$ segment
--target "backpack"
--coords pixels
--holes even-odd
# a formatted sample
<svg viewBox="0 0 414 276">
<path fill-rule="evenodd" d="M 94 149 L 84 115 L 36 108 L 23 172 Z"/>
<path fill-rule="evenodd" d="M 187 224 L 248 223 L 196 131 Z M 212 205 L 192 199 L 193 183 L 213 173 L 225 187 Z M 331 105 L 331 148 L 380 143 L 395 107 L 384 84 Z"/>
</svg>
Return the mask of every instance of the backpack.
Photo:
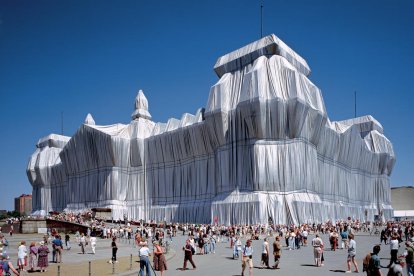
<svg viewBox="0 0 414 276">
<path fill-rule="evenodd" d="M 1 276 L 5 276 L 10 275 L 8 271 L 9 271 L 9 267 L 7 262 L 1 261 L 0 262 L 0 274 Z"/>
</svg>

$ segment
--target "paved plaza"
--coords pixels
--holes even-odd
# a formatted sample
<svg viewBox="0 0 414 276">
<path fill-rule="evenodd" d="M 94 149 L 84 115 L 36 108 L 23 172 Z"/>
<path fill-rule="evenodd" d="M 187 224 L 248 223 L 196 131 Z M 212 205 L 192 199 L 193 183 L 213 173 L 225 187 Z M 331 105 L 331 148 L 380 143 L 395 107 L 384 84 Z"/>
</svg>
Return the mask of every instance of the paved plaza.
<svg viewBox="0 0 414 276">
<path fill-rule="evenodd" d="M 253 275 L 304 275 L 308 276 L 329 275 L 339 275 L 346 272 L 346 262 L 347 254 L 346 250 L 329 251 L 328 235 L 322 235 L 326 248 L 324 252 L 325 265 L 319 268 L 314 266 L 313 251 L 311 246 L 302 247 L 298 250 L 287 250 L 287 246 L 283 248 L 280 269 L 261 269 L 260 265 L 261 247 L 263 240 L 253 241 L 254 252 L 253 257 L 254 264 Z M 168 269 L 164 275 L 209 275 L 226 276 L 241 275 L 241 260 L 232 260 L 232 250 L 229 242 L 218 243 L 216 247 L 216 254 L 200 255 L 192 256 L 198 269 L 192 270 L 191 264 L 186 265 L 191 269 L 182 272 L 183 260 L 183 253 L 182 248 L 185 243 L 186 236 L 182 236 L 180 231 L 173 240 L 170 252 L 166 254 Z M 63 251 L 63 262 L 60 266 L 60 275 L 89 275 L 89 260 L 91 264 L 91 275 L 112 275 L 113 266 L 107 262 L 111 257 L 110 239 L 98 239 L 96 254 L 92 254 L 88 245 L 86 254 L 80 254 L 80 248 L 75 241 L 75 237 L 71 236 L 72 249 Z M 118 254 L 119 262 L 115 266 L 115 275 L 138 275 L 139 268 L 138 257 L 138 249 L 129 240 L 120 240 L 118 244 Z M 375 235 L 370 236 L 369 233 L 358 233 L 355 239 L 357 243 L 357 260 L 361 276 L 362 274 L 362 260 L 365 255 L 372 250 L 372 246 L 379 243 L 379 236 Z M 7 236 L 10 244 L 8 252 L 14 265 L 17 261 L 17 243 L 25 239 L 27 246 L 32 241 L 42 241 L 42 235 L 34 234 L 15 234 L 11 237 Z M 58 275 L 58 264 L 51 263 L 46 273 L 37 272 L 33 273 L 24 272 L 20 275 Z M 382 265 L 387 265 L 389 261 L 389 245 L 382 245 L 380 255 Z M 399 256 L 405 249 L 404 243 L 400 243 Z M 274 241 L 274 237 L 270 237 L 270 244 Z M 309 243 L 314 236 L 314 235 L 309 236 Z M 387 269 L 382 269 L 383 275 Z M 52 258 L 51 252 L 48 259 Z M 244 275 L 248 275 L 247 269 Z M 281 244 L 285 245 L 283 239 Z M 244 245 L 245 239 L 242 239 Z M 132 271 L 130 269 L 132 262 Z"/>
</svg>

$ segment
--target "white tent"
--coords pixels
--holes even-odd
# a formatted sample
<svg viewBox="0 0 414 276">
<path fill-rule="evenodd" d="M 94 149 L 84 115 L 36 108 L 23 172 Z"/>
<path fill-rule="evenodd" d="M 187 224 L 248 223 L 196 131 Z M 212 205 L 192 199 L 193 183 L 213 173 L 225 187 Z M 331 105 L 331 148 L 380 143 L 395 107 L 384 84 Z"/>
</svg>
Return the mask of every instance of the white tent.
<svg viewBox="0 0 414 276">
<path fill-rule="evenodd" d="M 152 122 L 147 100 L 142 91 L 138 92 L 131 123 L 127 125 L 98 126 L 90 114 L 72 138 L 52 134 L 38 142 L 38 148 L 30 159 L 27 172 L 33 187 L 33 210 L 77 210 L 96 207 L 112 208 L 115 220 L 127 215 L 129 219 L 151 219 L 184 222 L 212 222 L 216 216 L 219 223 L 266 223 L 270 217 L 276 223 L 318 222 L 349 217 L 372 220 L 374 215 L 382 211 L 386 218 L 392 217 L 389 179 L 395 160 L 392 144 L 384 135 L 382 125 L 372 117 L 368 116 L 332 123 L 327 115 L 320 89 L 309 80 L 310 69 L 305 60 L 274 35 L 270 35 L 218 59 L 214 69 L 220 79 L 211 89 L 206 108 L 198 110 L 195 115 L 184 114 L 181 119 L 171 119 L 166 123 Z"/>
</svg>

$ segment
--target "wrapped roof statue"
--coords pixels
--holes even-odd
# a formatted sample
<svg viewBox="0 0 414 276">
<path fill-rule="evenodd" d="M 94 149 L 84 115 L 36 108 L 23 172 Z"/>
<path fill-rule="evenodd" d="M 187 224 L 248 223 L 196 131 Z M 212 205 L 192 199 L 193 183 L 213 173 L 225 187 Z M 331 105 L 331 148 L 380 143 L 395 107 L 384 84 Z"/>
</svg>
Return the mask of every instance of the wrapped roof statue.
<svg viewBox="0 0 414 276">
<path fill-rule="evenodd" d="M 265 223 L 271 218 L 274 223 L 292 223 L 315 222 L 348 218 L 372 220 L 380 211 L 386 219 L 392 216 L 389 179 L 395 160 L 392 144 L 384 135 L 382 125 L 370 115 L 335 123 L 329 120 L 320 90 L 307 78 L 311 71 L 306 61 L 273 34 L 217 59 L 214 69 L 220 79 L 211 88 L 206 108 L 198 110 L 195 115 L 185 113 L 181 119 L 169 119 L 167 123 L 152 122 L 144 92 L 140 90 L 135 101 L 135 108 L 129 125 L 118 124 L 106 126 L 95 125 L 93 118 L 89 115 L 73 136 L 68 137 L 52 134 L 40 140 L 28 164 L 27 173 L 33 188 L 33 211 L 81 210 L 87 208 L 111 208 L 115 219 L 122 219 L 125 214 L 130 219 L 149 219 L 179 222 L 222 223 Z"/>
</svg>

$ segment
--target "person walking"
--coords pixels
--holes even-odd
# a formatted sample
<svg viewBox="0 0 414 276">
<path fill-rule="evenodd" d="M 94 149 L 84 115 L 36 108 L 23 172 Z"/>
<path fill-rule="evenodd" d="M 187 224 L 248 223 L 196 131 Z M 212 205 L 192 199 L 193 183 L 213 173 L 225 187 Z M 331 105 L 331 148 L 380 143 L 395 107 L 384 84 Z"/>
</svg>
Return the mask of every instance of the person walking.
<svg viewBox="0 0 414 276">
<path fill-rule="evenodd" d="M 53 236 L 54 238 L 51 243 L 52 247 L 52 262 L 56 263 L 56 248 L 55 241 L 57 238 L 57 236 Z"/>
<path fill-rule="evenodd" d="M 307 245 L 308 234 L 309 234 L 306 227 L 305 227 L 303 231 L 302 230 L 303 244 L 304 246 L 308 246 Z"/>
<path fill-rule="evenodd" d="M 300 249 L 300 244 L 302 241 L 302 245 L 303 245 L 301 233 L 298 228 L 297 230 L 296 228 L 296 231 L 294 231 L 295 235 L 295 247 L 296 249 Z"/>
<path fill-rule="evenodd" d="M 93 233 L 89 240 L 90 242 L 91 247 L 92 251 L 93 254 L 97 253 L 95 252 L 96 250 L 97 239 Z"/>
<path fill-rule="evenodd" d="M 50 253 L 49 248 L 45 245 L 44 241 L 42 241 L 40 242 L 40 246 L 38 249 L 38 266 L 41 270 L 41 272 L 43 272 L 48 271 L 45 269 L 49 266 L 48 259 L 48 254 Z"/>
<path fill-rule="evenodd" d="M 10 269 L 15 275 L 19 276 L 20 274 L 13 266 L 11 261 L 9 261 L 9 257 L 6 253 L 2 253 L 0 257 L 0 265 L 2 266 L 3 270 L 3 274 L 6 275 L 10 275 Z"/>
<path fill-rule="evenodd" d="M 331 249 L 332 251 L 336 251 L 338 243 L 338 238 L 339 236 L 336 230 L 333 230 L 331 234 L 331 238 L 330 236 L 331 242 Z"/>
<path fill-rule="evenodd" d="M 392 264 L 397 262 L 398 256 L 397 257 L 399 248 L 398 235 L 394 233 L 391 235 L 391 239 L 389 243 L 390 245 L 390 254 L 391 256 L 389 266 L 388 264 L 387 268 L 390 268 Z"/>
<path fill-rule="evenodd" d="M 253 248 L 251 244 L 252 243 L 251 240 L 247 240 L 246 243 L 247 244 L 243 247 L 242 254 L 242 276 L 244 276 L 244 272 L 247 265 L 249 268 L 249 276 L 252 276 L 253 263 L 252 256 L 253 252 Z"/>
<path fill-rule="evenodd" d="M 35 268 L 37 268 L 37 263 L 38 249 L 35 242 L 31 242 L 30 246 L 29 247 L 29 258 L 30 270 L 31 272 L 35 271 Z"/>
<path fill-rule="evenodd" d="M 214 254 L 215 254 L 215 250 L 216 240 L 217 238 L 215 234 L 213 233 L 214 234 L 210 235 L 210 252 Z"/>
<path fill-rule="evenodd" d="M 282 247 L 280 243 L 280 236 L 277 236 L 273 244 L 273 248 L 274 264 L 273 268 L 278 269 L 279 264 L 281 256 L 281 251 Z"/>
<path fill-rule="evenodd" d="M 155 242 L 153 243 L 154 247 L 154 256 L 153 260 L 154 264 L 154 269 L 155 271 L 159 271 L 161 272 L 161 276 L 164 276 L 164 271 L 167 270 L 167 265 L 163 250 L 161 246 L 160 246 L 158 242 Z"/>
<path fill-rule="evenodd" d="M 52 241 L 53 249 L 55 253 L 55 262 L 57 263 L 61 263 L 62 261 L 62 256 L 63 244 L 59 235 L 56 235 L 54 240 Z"/>
<path fill-rule="evenodd" d="M 195 251 L 191 244 L 190 245 L 190 240 L 186 240 L 186 243 L 184 247 L 183 246 L 184 254 L 184 258 L 183 269 L 181 270 L 186 270 L 187 262 L 188 261 L 190 262 L 193 267 L 193 269 L 196 269 L 196 266 L 192 258 L 193 254 Z"/>
<path fill-rule="evenodd" d="M 383 240 L 386 246 L 387 244 L 387 240 L 388 238 L 386 233 L 386 229 L 384 229 L 386 228 L 382 229 L 380 236 L 380 244 L 382 244 Z"/>
<path fill-rule="evenodd" d="M 351 273 L 351 262 L 352 262 L 355 268 L 355 273 L 357 273 L 359 272 L 357 263 L 355 259 L 356 253 L 356 243 L 354 239 L 354 235 L 353 234 L 349 234 L 348 237 L 349 241 L 348 250 L 347 264 L 348 270 L 347 269 L 346 273 Z"/>
<path fill-rule="evenodd" d="M 19 271 L 25 271 L 24 267 L 27 265 L 27 251 L 26 242 L 22 240 L 18 248 L 18 267 Z"/>
<path fill-rule="evenodd" d="M 85 233 L 82 233 L 80 238 L 79 240 L 79 244 L 81 247 L 81 253 L 84 254 L 85 254 L 86 238 L 84 234 Z"/>
<path fill-rule="evenodd" d="M 240 240 L 240 237 L 238 236 L 237 235 L 236 240 L 234 244 L 233 253 L 233 259 L 239 258 L 240 257 L 240 253 L 242 249 L 242 244 Z"/>
<path fill-rule="evenodd" d="M 366 264 L 366 270 L 367 276 L 382 276 L 382 274 L 380 268 L 381 268 L 380 259 L 378 255 L 380 251 L 380 245 L 377 245 L 373 247 L 373 252 L 369 254 L 365 257 L 364 261 Z"/>
<path fill-rule="evenodd" d="M 144 276 L 144 268 L 146 271 L 147 276 L 151 276 L 150 265 L 149 260 L 149 256 L 151 256 L 151 254 L 149 249 L 146 243 L 145 242 L 139 250 L 140 264 L 140 275 L 143 276 Z"/>
<path fill-rule="evenodd" d="M 410 276 L 414 276 L 414 247 L 412 242 L 408 241 L 405 242 L 407 254 L 405 258 L 406 262 L 407 270 L 407 275 Z"/>
<path fill-rule="evenodd" d="M 113 237 L 112 240 L 111 244 L 112 252 L 112 256 L 111 263 L 115 263 L 119 262 L 117 260 L 117 252 L 118 248 L 116 242 L 116 237 Z"/>
<path fill-rule="evenodd" d="M 294 250 L 295 248 L 295 238 L 296 236 L 293 229 L 289 232 L 288 242 L 289 246 L 289 250 Z"/>
<path fill-rule="evenodd" d="M 340 231 L 340 234 L 342 242 L 341 245 L 341 249 L 348 249 L 348 231 L 346 229 L 346 225 L 341 233 Z"/>
<path fill-rule="evenodd" d="M 66 233 L 65 238 L 65 243 L 67 250 L 70 250 L 71 248 L 70 241 L 70 237 L 68 233 Z"/>
<path fill-rule="evenodd" d="M 3 234 L 0 234 L 0 248 L 3 250 L 0 252 L 7 254 L 9 244 L 7 239 L 6 238 Z"/>
<path fill-rule="evenodd" d="M 262 245 L 262 249 L 261 264 L 263 268 L 263 264 L 266 268 L 270 268 L 269 265 L 269 251 L 270 253 L 268 239 L 266 238 L 264 238 L 264 241 Z"/>
<path fill-rule="evenodd" d="M 322 252 L 323 242 L 318 233 L 312 241 L 312 245 L 314 249 L 314 255 L 315 265 L 318 267 L 322 266 L 322 260 L 321 262 Z"/>
</svg>

